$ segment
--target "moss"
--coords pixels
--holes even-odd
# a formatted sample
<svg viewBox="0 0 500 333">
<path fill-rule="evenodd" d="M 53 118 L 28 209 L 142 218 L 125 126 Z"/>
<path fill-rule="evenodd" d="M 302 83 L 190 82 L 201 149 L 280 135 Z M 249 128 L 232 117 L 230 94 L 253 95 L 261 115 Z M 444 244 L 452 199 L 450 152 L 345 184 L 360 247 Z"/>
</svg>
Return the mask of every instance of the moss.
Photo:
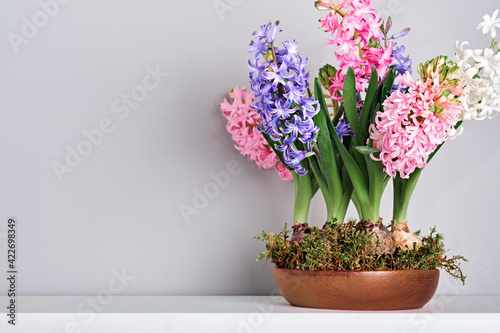
<svg viewBox="0 0 500 333">
<path fill-rule="evenodd" d="M 436 228 L 432 227 L 430 235 L 422 237 L 422 246 L 417 249 L 415 245 L 413 249 L 405 251 L 400 251 L 394 263 L 394 269 L 426 269 L 441 268 L 455 278 L 461 280 L 464 284 L 466 277 L 460 269 L 460 261 L 468 261 L 462 256 L 454 256 L 448 259 L 445 253 L 444 243 L 443 242 L 444 238 L 442 234 L 436 233 Z"/>
<path fill-rule="evenodd" d="M 372 243 L 371 237 L 376 237 L 375 233 L 367 234 L 360 223 L 351 220 L 342 224 L 326 224 L 323 228 L 311 227 L 306 227 L 303 233 L 303 238 L 299 241 L 290 242 L 290 236 L 291 230 L 286 226 L 277 234 L 262 231 L 261 235 L 253 238 L 266 242 L 266 250 L 258 255 L 257 260 L 265 259 L 269 260 L 279 268 L 307 270 L 389 270 L 412 269 L 428 269 L 441 268 L 455 278 L 461 280 L 464 284 L 466 276 L 461 272 L 460 265 L 461 261 L 467 261 L 463 256 L 454 256 L 448 259 L 446 255 L 443 240 L 443 235 L 436 233 L 435 227 L 431 229 L 431 234 L 422 238 L 422 246 L 418 248 L 414 245 L 413 249 L 404 251 L 398 250 L 391 254 L 376 255 L 379 244 L 371 251 L 366 250 Z"/>
</svg>

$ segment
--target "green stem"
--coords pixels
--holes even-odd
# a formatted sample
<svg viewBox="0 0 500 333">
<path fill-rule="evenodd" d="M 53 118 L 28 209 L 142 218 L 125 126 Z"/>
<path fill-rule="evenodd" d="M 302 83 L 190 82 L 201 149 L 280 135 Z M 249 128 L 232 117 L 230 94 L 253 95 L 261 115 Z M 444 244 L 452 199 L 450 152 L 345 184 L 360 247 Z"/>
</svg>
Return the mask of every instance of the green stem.
<svg viewBox="0 0 500 333">
<path fill-rule="evenodd" d="M 309 207 L 313 194 L 311 177 L 309 173 L 303 176 L 298 175 L 294 172 L 292 172 L 295 189 L 294 215 L 294 221 L 302 224 L 307 223 Z"/>
<path fill-rule="evenodd" d="M 418 181 L 421 173 L 423 169 L 417 168 L 411 174 L 408 179 L 403 179 L 398 176 L 394 179 L 393 184 L 394 188 L 393 209 L 393 219 L 394 223 L 401 223 L 406 221 L 408 207 L 412 195 Z M 443 146 L 444 142 L 443 142 L 430 154 L 427 160 L 427 165 L 435 155 L 441 148 Z M 462 123 L 462 121 L 458 121 L 453 128 L 458 129 Z"/>
<path fill-rule="evenodd" d="M 355 191 L 353 191 L 351 198 L 352 201 L 355 207 L 357 212 L 358 212 L 358 216 L 359 220 L 362 220 L 361 207 L 361 205 L 357 195 Z"/>
<path fill-rule="evenodd" d="M 325 179 L 324 180 L 323 172 L 318 161 L 316 156 L 311 156 L 308 160 L 310 167 L 314 174 L 322 193 L 325 203 L 327 210 L 327 217 L 326 221 L 331 223 L 334 219 L 333 206 L 333 200 L 332 200 L 330 191 L 328 190 L 328 186 Z"/>
<path fill-rule="evenodd" d="M 490 46 L 490 49 L 492 49 L 492 51 L 497 43 L 495 40 L 495 39 L 494 37 Z"/>
<path fill-rule="evenodd" d="M 347 210 L 348 206 L 350 202 L 353 190 L 353 186 L 349 178 L 347 175 L 343 177 L 343 185 L 344 191 L 342 199 L 337 208 L 337 210 L 333 215 L 336 220 L 336 223 L 341 224 L 343 223 Z"/>
<path fill-rule="evenodd" d="M 416 169 L 410 176 L 408 179 L 401 179 L 399 176 L 395 177 L 400 179 L 398 180 L 395 179 L 395 184 L 400 181 L 400 185 L 396 185 L 400 188 L 395 187 L 394 200 L 394 205 L 393 210 L 394 214 L 393 219 L 394 223 L 401 223 L 406 221 L 406 218 L 410 200 L 417 183 L 419 179 L 421 173 L 423 169 Z M 399 200 L 400 201 L 396 202 L 397 195 L 395 194 L 399 194 Z M 395 193 L 397 189 L 398 193 Z"/>
<path fill-rule="evenodd" d="M 401 201 L 403 193 L 402 194 L 403 188 L 403 180 L 398 176 L 396 176 L 393 180 L 393 222 L 398 224 L 397 220 L 401 221 L 399 222 L 405 222 L 400 220 L 403 214 L 405 219 L 406 219 L 406 212 L 402 213 L 400 212 L 401 210 Z"/>
<path fill-rule="evenodd" d="M 306 223 L 307 221 L 310 202 L 317 189 L 318 184 L 321 179 L 317 179 L 313 180 L 314 175 L 309 172 L 304 176 L 297 175 L 295 171 L 291 171 L 295 187 L 294 216 L 294 222 Z M 275 142 L 270 138 L 269 134 L 263 133 L 264 137 L 283 165 L 286 165 L 283 158 L 283 153 L 275 148 Z M 308 171 L 310 168 L 306 165 L 305 165 Z M 307 161 L 303 161 L 302 163 L 307 163 Z"/>
<path fill-rule="evenodd" d="M 369 197 L 371 205 L 371 215 L 367 218 L 375 222 L 381 217 L 379 212 L 380 208 L 381 199 L 387 183 L 385 179 L 385 174 L 383 170 L 383 164 L 379 161 L 373 161 L 369 155 L 365 155 L 365 161 L 367 166 L 369 179 Z"/>
</svg>

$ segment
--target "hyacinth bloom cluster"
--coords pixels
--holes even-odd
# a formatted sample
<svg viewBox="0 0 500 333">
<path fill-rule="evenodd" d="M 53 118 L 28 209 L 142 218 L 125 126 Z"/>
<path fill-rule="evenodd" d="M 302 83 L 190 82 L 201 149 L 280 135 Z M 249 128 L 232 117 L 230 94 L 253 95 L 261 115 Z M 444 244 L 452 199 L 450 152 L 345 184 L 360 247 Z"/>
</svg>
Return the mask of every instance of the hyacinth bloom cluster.
<svg viewBox="0 0 500 333">
<path fill-rule="evenodd" d="M 241 154 L 256 162 L 261 169 L 275 169 L 283 180 L 292 180 L 292 173 L 281 163 L 276 155 L 269 146 L 266 140 L 258 130 L 258 125 L 262 119 L 258 113 L 251 106 L 253 103 L 253 93 L 247 91 L 236 87 L 229 93 L 229 97 L 232 99 L 232 103 L 225 99 L 221 104 L 220 108 L 228 122 L 226 126 L 227 131 L 231 134 L 233 140 L 236 142 L 235 147 Z"/>
<path fill-rule="evenodd" d="M 276 150 L 283 152 L 283 159 L 289 169 L 300 175 L 305 175 L 307 171 L 300 162 L 305 159 L 307 152 L 312 151 L 312 143 L 316 141 L 316 134 L 318 129 L 314 124 L 312 117 L 317 114 L 318 110 L 317 102 L 307 95 L 309 73 L 304 70 L 308 60 L 302 58 L 295 41 L 283 41 L 283 47 L 278 47 L 274 45 L 277 32 L 281 31 L 279 23 L 269 23 L 262 26 L 253 34 L 256 39 L 250 43 L 250 52 L 254 55 L 249 61 L 251 89 L 255 92 L 255 101 L 254 106 L 262 120 L 258 129 L 268 135 L 270 139 L 276 141 Z"/>
<path fill-rule="evenodd" d="M 401 46 L 394 46 L 392 51 L 392 55 L 391 55 L 394 60 L 392 65 L 396 71 L 396 78 L 400 77 L 407 73 L 412 73 L 412 68 L 411 70 L 412 63 L 411 59 L 404 55 L 405 48 L 402 44 Z M 406 88 L 399 84 L 395 83 L 391 91 L 392 92 L 401 87 Z M 408 31 L 410 30 L 405 30 Z"/>
<path fill-rule="evenodd" d="M 336 45 L 335 57 L 340 61 L 339 68 L 335 77 L 331 79 L 330 93 L 333 99 L 341 101 L 342 97 L 338 93 L 342 90 L 345 77 L 346 68 L 352 68 L 356 76 L 356 88 L 359 93 L 364 91 L 363 85 L 369 81 L 373 66 L 377 71 L 378 75 L 381 79 L 386 76 L 393 59 L 391 42 L 386 40 L 385 46 L 380 44 L 382 40 L 381 27 L 383 21 L 379 14 L 371 5 L 371 0 L 339 0 L 337 4 L 333 1 L 321 0 L 316 2 L 316 8 L 330 11 L 327 15 L 320 19 L 320 27 L 331 34 L 333 38 L 328 40 L 327 44 Z"/>
<path fill-rule="evenodd" d="M 411 72 L 411 67 L 412 63 L 410 58 L 405 56 L 404 54 L 405 50 L 405 46 L 396 46 L 393 50 L 392 56 L 397 62 L 394 66 L 395 69 L 398 74 L 403 75 L 407 72 Z"/>
<path fill-rule="evenodd" d="M 459 73 L 466 83 L 462 100 L 464 109 L 461 115 L 461 120 L 482 120 L 486 118 L 491 118 L 500 112 L 500 54 L 498 48 L 498 44 L 494 40 L 497 35 L 496 28 L 500 28 L 500 18 L 497 18 L 498 12 L 498 8 L 491 16 L 487 15 L 483 16 L 484 21 L 479 24 L 478 29 L 482 30 L 483 34 L 489 34 L 493 40 L 491 46 L 485 49 L 466 49 L 467 42 L 460 44 L 457 41 L 455 59 L 459 67 Z M 455 136 L 459 135 L 461 131 L 450 133 Z"/>
<path fill-rule="evenodd" d="M 400 82 L 409 88 L 406 94 L 399 89 L 393 92 L 383 103 L 384 112 L 378 112 L 375 121 L 371 126 L 371 137 L 374 141 L 374 147 L 380 150 L 380 155 L 376 158 L 372 155 L 373 159 L 382 161 L 386 173 L 393 177 L 399 173 L 400 178 L 407 179 L 416 168 L 424 168 L 429 155 L 441 144 L 447 139 L 447 134 L 459 120 L 463 107 L 458 99 L 463 90 L 463 82 L 455 78 L 456 66 L 446 62 L 446 57 L 439 57 L 418 68 L 422 78 L 417 81 L 413 80 L 408 72 L 403 76 Z"/>
</svg>

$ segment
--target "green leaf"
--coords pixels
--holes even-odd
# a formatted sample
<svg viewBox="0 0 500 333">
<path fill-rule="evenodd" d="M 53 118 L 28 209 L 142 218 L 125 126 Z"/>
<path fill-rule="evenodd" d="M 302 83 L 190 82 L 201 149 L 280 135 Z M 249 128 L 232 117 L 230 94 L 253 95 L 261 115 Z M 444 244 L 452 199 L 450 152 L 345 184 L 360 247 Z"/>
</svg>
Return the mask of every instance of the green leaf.
<svg viewBox="0 0 500 333">
<path fill-rule="evenodd" d="M 371 213 L 371 207 L 369 199 L 368 189 L 367 182 L 360 167 L 357 164 L 355 160 L 350 154 L 344 146 L 338 137 L 336 133 L 331 133 L 331 137 L 333 142 L 336 149 L 340 154 L 350 178 L 354 189 L 356 191 L 362 211 L 360 213 L 361 217 L 364 218 Z"/>
<path fill-rule="evenodd" d="M 330 200 L 330 195 L 328 191 L 328 186 L 325 179 L 323 174 L 318 164 L 319 162 L 315 155 L 308 159 L 309 166 L 310 166 L 314 174 L 315 175 L 314 180 L 322 191 L 325 201 L 325 202 L 329 202 L 331 199 Z M 316 187 L 315 191 L 313 187 L 313 191 L 315 194 Z"/>
<path fill-rule="evenodd" d="M 344 113 L 344 109 L 343 105 L 340 105 L 333 117 L 332 122 L 333 126 L 337 126 L 340 118 Z"/>
<path fill-rule="evenodd" d="M 386 89 L 386 93 L 381 95 L 380 104 L 384 104 L 383 103 L 388 96 L 388 95 L 392 88 L 395 78 L 395 69 L 392 68 L 388 73 L 387 75 L 382 82 L 381 86 L 385 88 Z"/>
<path fill-rule="evenodd" d="M 331 140 L 331 133 L 332 129 L 336 136 L 336 133 L 331 121 L 323 94 L 321 85 L 317 77 L 315 78 L 314 85 L 314 90 L 316 98 L 319 102 L 320 110 L 313 118 L 315 125 L 319 127 L 319 130 L 317 136 L 316 154 L 318 159 L 318 165 L 321 172 L 321 176 L 325 181 L 327 188 L 326 189 L 322 188 L 322 192 L 327 191 L 331 199 L 331 203 L 327 203 L 327 209 L 331 208 L 331 214 L 336 210 L 334 207 L 338 207 L 343 195 L 343 191 L 340 173 L 334 154 L 334 150 Z M 332 205 L 330 208 L 328 204 Z"/>
<path fill-rule="evenodd" d="M 332 130 L 336 133 L 332 124 L 330 118 L 319 80 L 315 77 L 314 86 L 315 96 L 319 103 L 320 110 L 316 116 L 314 116 L 313 120 L 316 126 L 320 128 L 317 135 L 317 148 L 319 148 L 319 159 L 321 160 L 321 164 L 330 172 L 336 171 L 333 173 L 338 174 L 338 170 L 334 156 L 334 152 L 332 143 L 330 139 L 330 133 Z"/>
<path fill-rule="evenodd" d="M 366 155 L 374 153 L 378 153 L 381 151 L 377 149 L 372 147 L 362 146 L 356 146 L 355 149 L 359 152 L 364 155 Z"/>
<path fill-rule="evenodd" d="M 372 111 L 370 123 L 373 124 L 375 123 L 375 118 L 378 111 L 380 111 L 380 105 L 378 102 L 375 107 L 374 107 Z M 370 136 L 369 138 L 368 147 L 373 147 L 373 140 Z"/>
<path fill-rule="evenodd" d="M 355 132 L 357 140 L 361 144 L 359 141 L 362 140 L 363 136 L 358 117 L 356 101 L 356 96 L 357 92 L 356 88 L 355 75 L 353 70 L 350 67 L 345 77 L 343 91 L 343 98 L 344 110 L 347 120 L 351 126 L 351 129 Z"/>
<path fill-rule="evenodd" d="M 354 146 L 360 146 L 365 144 L 366 140 L 361 129 L 358 117 L 356 98 L 357 93 L 356 86 L 356 78 L 353 70 L 350 67 L 344 80 L 343 91 L 343 99 L 344 111 L 347 121 L 351 125 L 351 129 L 355 132 L 355 136 L 351 137 L 352 142 Z M 357 151 L 353 151 L 352 154 L 365 179 L 368 179 L 367 169 L 362 156 Z"/>
<path fill-rule="evenodd" d="M 376 93 L 378 82 L 378 75 L 375 67 L 373 67 L 369 84 L 368 88 L 366 93 L 365 100 L 360 118 L 360 122 L 365 139 L 368 133 L 368 128 L 370 116 L 371 107 Z"/>
</svg>

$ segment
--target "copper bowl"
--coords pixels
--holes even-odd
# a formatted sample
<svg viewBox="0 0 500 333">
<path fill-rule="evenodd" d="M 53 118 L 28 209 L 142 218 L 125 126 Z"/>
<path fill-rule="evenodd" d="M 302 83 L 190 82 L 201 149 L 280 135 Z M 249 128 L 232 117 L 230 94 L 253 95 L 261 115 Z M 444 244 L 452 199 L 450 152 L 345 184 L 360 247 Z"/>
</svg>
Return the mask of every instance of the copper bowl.
<svg viewBox="0 0 500 333">
<path fill-rule="evenodd" d="M 277 286 L 283 297 L 292 305 L 301 307 L 346 310 L 405 310 L 422 308 L 433 296 L 437 288 L 439 277 L 439 269 L 425 270 L 395 270 L 373 271 L 319 271 L 297 270 L 275 268 L 274 272 Z"/>
</svg>

